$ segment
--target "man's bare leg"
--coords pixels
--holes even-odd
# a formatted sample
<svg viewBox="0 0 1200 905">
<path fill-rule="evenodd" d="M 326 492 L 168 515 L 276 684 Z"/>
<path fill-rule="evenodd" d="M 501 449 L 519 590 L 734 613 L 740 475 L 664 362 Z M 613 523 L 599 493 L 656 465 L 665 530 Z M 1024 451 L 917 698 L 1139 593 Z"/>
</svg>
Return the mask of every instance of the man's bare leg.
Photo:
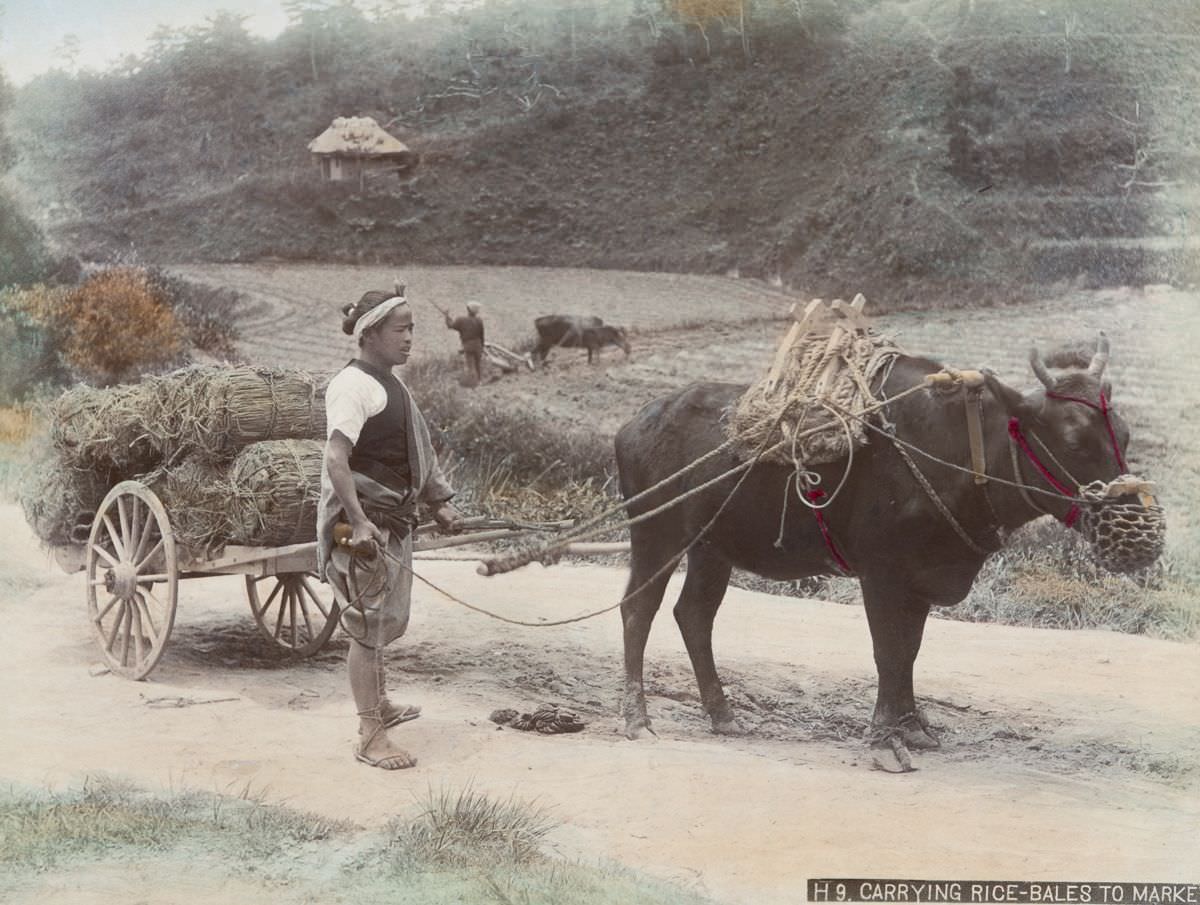
<svg viewBox="0 0 1200 905">
<path fill-rule="evenodd" d="M 360 720 L 359 732 L 363 741 L 357 753 L 363 759 L 384 769 L 393 770 L 415 766 L 417 760 L 406 751 L 392 743 L 384 726 L 384 708 L 387 704 L 383 673 L 382 658 L 372 649 L 351 639 L 347 662 L 351 688 Z"/>
</svg>

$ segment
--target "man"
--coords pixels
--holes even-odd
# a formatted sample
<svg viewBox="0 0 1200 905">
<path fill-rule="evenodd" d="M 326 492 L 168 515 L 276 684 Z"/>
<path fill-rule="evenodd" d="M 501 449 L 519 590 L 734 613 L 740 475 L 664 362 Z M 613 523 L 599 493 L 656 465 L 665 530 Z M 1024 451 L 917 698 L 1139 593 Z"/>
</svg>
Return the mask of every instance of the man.
<svg viewBox="0 0 1200 905">
<path fill-rule="evenodd" d="M 474 300 L 466 303 L 467 315 L 452 319 L 449 313 L 445 313 L 446 327 L 459 333 L 468 382 L 472 385 L 476 385 L 482 380 L 482 358 L 484 350 L 485 332 L 483 320 L 479 315 L 482 306 Z"/>
<path fill-rule="evenodd" d="M 408 361 L 413 343 L 413 318 L 405 297 L 371 290 L 357 303 L 344 306 L 342 329 L 357 340 L 359 355 L 331 380 L 326 390 L 327 439 L 318 512 L 318 572 L 331 586 L 340 607 L 342 627 L 351 638 L 347 666 L 359 720 L 359 743 L 355 750 L 356 760 L 388 771 L 413 767 L 417 759 L 391 741 L 387 730 L 419 716 L 419 706 L 391 703 L 387 694 L 382 648 L 405 633 L 410 613 L 412 538 L 420 502 L 428 505 L 442 530 L 456 530 L 462 517 L 449 501 L 454 493 L 439 466 L 425 421 L 408 390 L 391 369 Z"/>
</svg>

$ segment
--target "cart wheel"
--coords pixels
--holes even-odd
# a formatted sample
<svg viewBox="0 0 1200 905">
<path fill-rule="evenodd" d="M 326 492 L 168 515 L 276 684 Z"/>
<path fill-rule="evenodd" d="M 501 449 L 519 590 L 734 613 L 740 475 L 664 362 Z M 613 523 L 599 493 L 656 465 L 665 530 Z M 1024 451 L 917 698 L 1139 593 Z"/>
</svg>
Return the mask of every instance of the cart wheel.
<svg viewBox="0 0 1200 905">
<path fill-rule="evenodd" d="M 177 606 L 178 566 L 175 541 L 165 508 L 153 492 L 137 481 L 124 481 L 112 488 L 103 500 L 92 523 L 86 549 L 87 601 L 91 624 L 108 666 L 118 675 L 137 680 L 145 678 L 158 662 L 173 626 Z"/>
<path fill-rule="evenodd" d="M 338 623 L 339 610 L 336 601 L 324 602 L 317 590 L 318 577 L 312 572 L 291 572 L 257 578 L 250 575 L 246 579 L 247 595 L 255 621 L 263 635 L 280 647 L 298 656 L 310 656 L 320 650 L 332 634 Z M 259 596 L 259 585 L 270 581 L 270 591 L 264 599 Z"/>
</svg>

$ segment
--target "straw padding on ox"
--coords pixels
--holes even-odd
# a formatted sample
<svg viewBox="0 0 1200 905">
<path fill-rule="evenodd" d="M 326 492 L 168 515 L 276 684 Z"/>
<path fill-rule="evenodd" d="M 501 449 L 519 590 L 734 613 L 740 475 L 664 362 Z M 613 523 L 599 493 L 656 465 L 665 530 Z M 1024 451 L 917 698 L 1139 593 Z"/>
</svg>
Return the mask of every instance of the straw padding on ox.
<svg viewBox="0 0 1200 905">
<path fill-rule="evenodd" d="M 798 438 L 801 433 L 830 421 L 829 403 L 835 411 L 865 412 L 877 402 L 870 388 L 875 377 L 901 353 L 893 343 L 869 330 L 861 316 L 863 302 L 860 295 L 851 308 L 843 309 L 838 301 L 828 310 L 815 301 L 779 348 L 776 364 L 768 375 L 748 388 L 733 407 L 726 422 L 726 435 L 743 456 L 756 449 L 772 448 L 763 460 L 786 465 L 812 465 L 840 460 L 867 441 L 862 425 L 834 423 L 834 427 Z"/>
<path fill-rule="evenodd" d="M 145 471 L 192 456 L 210 460 L 226 460 L 247 444 L 266 439 L 321 438 L 324 431 L 323 381 L 305 372 L 243 367 L 233 368 L 196 367 L 108 389 L 76 387 L 51 404 L 51 440 L 67 461 L 77 467 L 113 466 L 128 474 Z"/>
</svg>

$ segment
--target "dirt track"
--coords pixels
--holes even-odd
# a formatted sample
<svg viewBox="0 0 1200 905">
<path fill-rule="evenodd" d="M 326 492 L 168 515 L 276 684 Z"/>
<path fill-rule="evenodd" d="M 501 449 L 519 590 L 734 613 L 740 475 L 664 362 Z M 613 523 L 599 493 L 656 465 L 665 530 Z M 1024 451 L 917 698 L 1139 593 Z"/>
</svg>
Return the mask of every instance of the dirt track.
<svg viewBox="0 0 1200 905">
<path fill-rule="evenodd" d="M 945 739 L 945 750 L 918 758 L 919 772 L 901 777 L 873 771 L 857 737 L 869 715 L 874 676 L 865 621 L 857 608 L 731 590 L 717 629 L 718 661 L 752 732 L 742 739 L 716 738 L 706 730 L 680 639 L 665 612 L 650 639 L 649 688 L 658 741 L 626 742 L 616 717 L 620 642 L 616 615 L 544 631 L 500 625 L 420 591 L 410 634 L 392 649 L 389 667 L 399 698 L 424 703 L 425 715 L 400 733 L 422 761 L 414 771 L 388 775 L 356 764 L 350 756 L 354 723 L 341 664 L 344 641 L 305 663 L 283 662 L 258 638 L 237 579 L 212 578 L 183 584 L 177 627 L 162 662 L 146 684 L 93 673 L 100 658 L 86 624 L 81 575 L 65 576 L 41 557 L 14 506 L 0 510 L 8 538 L 0 558 L 7 646 L 0 679 L 9 691 L 0 707 L 0 756 L 6 780 L 54 788 L 98 771 L 117 773 L 152 788 L 188 786 L 237 793 L 248 786 L 272 800 L 373 825 L 414 807 L 414 797 L 444 785 L 540 800 L 562 822 L 553 845 L 568 858 L 616 860 L 732 902 L 789 903 L 802 900 L 804 878 L 818 875 L 1192 882 L 1200 857 L 1200 714 L 1200 661 L 1193 646 L 1100 632 L 1067 633 L 932 621 L 919 665 L 918 690 Z M 550 618 L 605 606 L 618 598 L 625 577 L 619 569 L 561 566 L 483 580 L 467 562 L 426 562 L 419 571 L 464 597 L 515 615 Z M 494 707 L 528 708 L 545 699 L 572 705 L 590 724 L 582 734 L 548 737 L 497 729 L 485 719 Z M 65 881 L 50 874 L 45 889 Z"/>
</svg>

